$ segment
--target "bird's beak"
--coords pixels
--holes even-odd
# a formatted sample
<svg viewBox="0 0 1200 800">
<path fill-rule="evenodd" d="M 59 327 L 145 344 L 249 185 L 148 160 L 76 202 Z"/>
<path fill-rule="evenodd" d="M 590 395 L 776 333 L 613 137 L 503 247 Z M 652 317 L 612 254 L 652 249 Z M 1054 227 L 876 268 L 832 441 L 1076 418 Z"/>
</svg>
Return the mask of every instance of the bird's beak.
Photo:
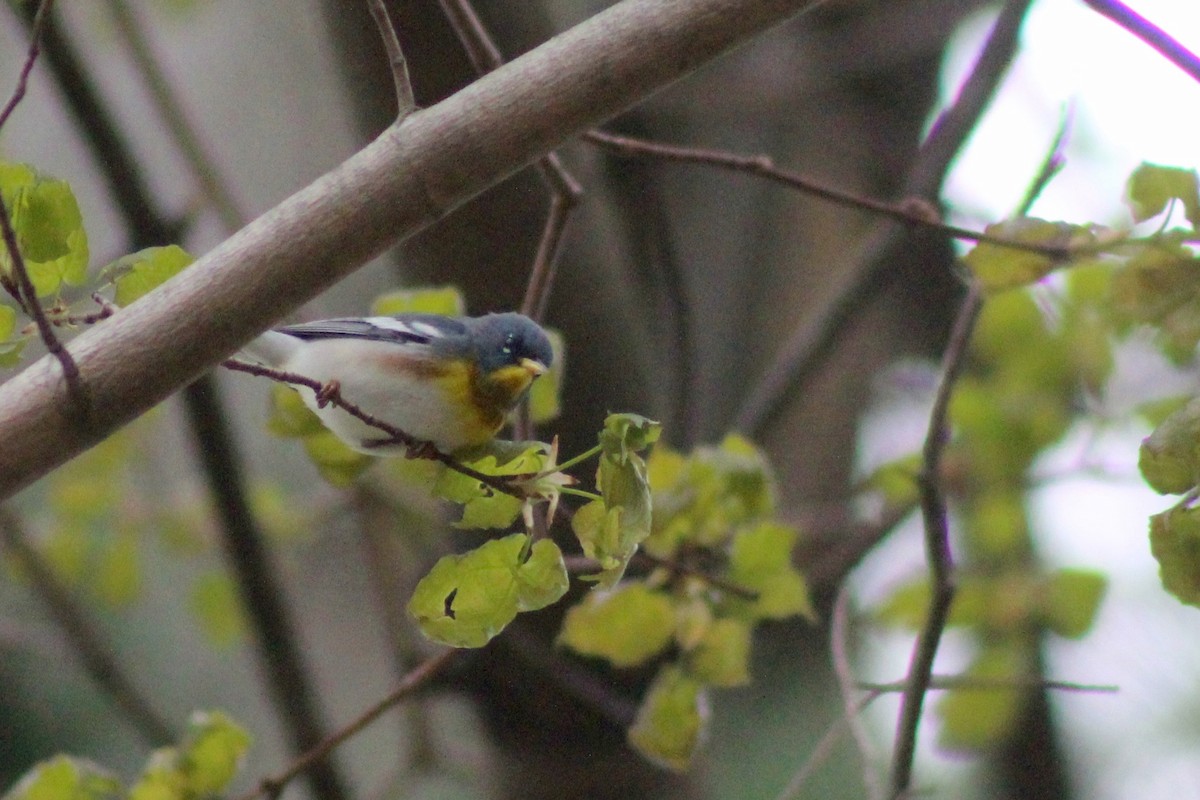
<svg viewBox="0 0 1200 800">
<path fill-rule="evenodd" d="M 528 372 L 531 379 L 539 377 L 547 371 L 546 365 L 534 359 L 524 358 L 519 362 L 519 366 Z"/>
</svg>

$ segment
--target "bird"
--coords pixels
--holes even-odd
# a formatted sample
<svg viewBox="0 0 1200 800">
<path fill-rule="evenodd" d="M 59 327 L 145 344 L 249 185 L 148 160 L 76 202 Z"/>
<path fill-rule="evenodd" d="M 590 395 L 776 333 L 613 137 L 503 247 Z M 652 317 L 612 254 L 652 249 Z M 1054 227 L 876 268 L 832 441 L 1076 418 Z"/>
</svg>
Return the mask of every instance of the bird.
<svg viewBox="0 0 1200 800">
<path fill-rule="evenodd" d="M 244 354 L 266 366 L 322 383 L 322 391 L 295 385 L 305 403 L 329 430 L 354 450 L 375 455 L 429 455 L 417 443 L 449 456 L 490 443 L 533 382 L 552 366 L 554 354 L 545 330 L 526 315 L 506 311 L 471 318 L 418 313 L 323 320 L 285 326 L 266 331 L 242 349 Z M 405 433 L 413 442 L 402 441 L 346 411 L 339 399 Z"/>
</svg>

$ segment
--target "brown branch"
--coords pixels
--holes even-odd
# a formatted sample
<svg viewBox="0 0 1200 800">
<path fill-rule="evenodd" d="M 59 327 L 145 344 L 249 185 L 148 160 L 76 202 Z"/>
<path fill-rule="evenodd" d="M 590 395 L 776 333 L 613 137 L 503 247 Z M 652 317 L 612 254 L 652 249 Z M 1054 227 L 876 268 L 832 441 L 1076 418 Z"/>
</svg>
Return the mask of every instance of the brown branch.
<svg viewBox="0 0 1200 800">
<path fill-rule="evenodd" d="M 1082 0 L 1086 5 L 1114 22 L 1153 48 L 1196 81 L 1200 82 L 1200 59 L 1167 33 L 1118 0 Z"/>
<path fill-rule="evenodd" d="M 400 120 L 412 113 L 417 107 L 406 61 L 394 26 L 382 0 L 367 0 L 367 5 L 381 36 L 388 58 L 394 85 L 397 104 L 397 115 Z"/>
<path fill-rule="evenodd" d="M 848 728 L 856 745 L 861 762 L 863 783 L 870 800 L 882 797 L 882 786 L 874 766 L 874 754 L 870 739 L 859 717 L 860 706 L 854 695 L 858 684 L 855 679 L 848 651 L 850 632 L 849 591 L 848 584 L 843 582 L 839 588 L 834 604 L 830 628 L 830 651 L 832 664 L 843 703 L 843 713 Z"/>
<path fill-rule="evenodd" d="M 29 541 L 18 517 L 10 510 L 0 506 L 0 539 L 18 564 L 29 576 L 32 587 L 46 605 L 55 621 L 63 630 L 70 645 L 79 657 L 85 670 L 95 683 L 115 702 L 145 741 L 154 746 L 160 746 L 175 740 L 171 727 L 159 715 L 119 664 L 111 648 L 105 641 L 85 609 L 62 583 L 38 551 Z"/>
<path fill-rule="evenodd" d="M 910 786 L 918 732 L 923 703 L 931 679 L 933 664 L 948 617 L 955 591 L 946 502 L 943 496 L 940 478 L 940 464 L 949 436 L 948 410 L 953 388 L 964 365 L 974 325 L 983 304 L 983 294 L 977 283 L 972 282 L 956 318 L 942 362 L 942 377 L 934 401 L 923 451 L 923 466 L 920 482 L 926 556 L 931 575 L 931 598 L 926 620 L 914 646 L 896 732 L 891 781 L 892 796 L 898 798 L 906 794 Z"/>
<path fill-rule="evenodd" d="M 892 203 L 856 194 L 825 185 L 802 174 L 778 167 L 768 155 L 744 155 L 722 150 L 674 145 L 594 130 L 584 134 L 584 139 L 624 157 L 646 157 L 671 162 L 697 164 L 755 176 L 834 204 L 875 214 L 909 226 L 928 229 L 957 239 L 1035 253 L 1056 259 L 1068 259 L 1073 252 L 1066 247 L 1018 241 L 944 223 L 933 208 L 923 202 L 910 200 Z"/>
<path fill-rule="evenodd" d="M 262 780 L 257 788 L 241 796 L 236 800 L 251 800 L 263 796 L 274 800 L 295 777 L 323 761 L 338 747 L 370 725 L 391 708 L 423 689 L 452 663 L 464 650 L 449 649 L 428 659 L 409 672 L 392 692 L 347 725 L 295 760 L 282 772 Z"/>
<path fill-rule="evenodd" d="M 553 151 L 538 159 L 535 165 L 551 196 L 551 204 L 537 250 L 521 308 L 522 313 L 539 322 L 544 318 L 554 283 L 562 239 L 572 213 L 582 199 L 583 189 Z M 439 0 L 442 9 L 463 46 L 477 74 L 481 75 L 494 71 L 504 64 L 504 57 L 468 0 Z M 528 418 L 524 416 L 517 435 L 526 439 L 530 434 Z"/>
<path fill-rule="evenodd" d="M 0 201 L 0 228 L 9 258 L 12 275 L 13 285 L 6 279 L 3 284 L 20 306 L 34 321 L 40 337 L 48 352 L 59 362 L 72 406 L 80 420 L 86 420 L 89 407 L 88 394 L 75 361 L 58 338 L 47 318 L 27 269 L 7 207 Z M 16 87 L 0 113 L 0 131 L 26 95 L 28 80 L 40 53 L 42 35 L 52 12 L 53 0 L 42 0 L 39 4 L 30 27 L 30 41 L 25 60 L 19 73 Z"/>
<path fill-rule="evenodd" d="M 805 8 L 810 0 L 690 0 L 687 4 L 622 0 L 431 107 L 414 112 L 329 173 L 320 177 L 209 251 L 190 268 L 105 322 L 72 339 L 70 350 L 93 397 L 93 414 L 85 431 L 63 423 L 62 388 L 53 381 L 55 367 L 40 359 L 0 386 L 0 499 L 7 497 L 139 415 L 239 349 L 267 327 L 389 247 L 412 236 L 571 137 L 605 120 Z"/>
<path fill-rule="evenodd" d="M 494 490 L 523 500 L 527 497 L 513 482 L 526 476 L 508 476 L 488 475 L 463 464 L 452 456 L 436 449 L 431 443 L 420 440 L 393 425 L 363 410 L 355 404 L 343 398 L 335 387 L 307 376 L 235 359 L 228 359 L 221 364 L 227 369 L 266 378 L 287 384 L 306 387 L 311 390 L 323 401 L 339 407 L 364 423 L 381 431 L 386 436 L 378 445 L 403 444 L 414 457 L 426 457 L 437 461 L 467 477 L 474 479 Z"/>
</svg>

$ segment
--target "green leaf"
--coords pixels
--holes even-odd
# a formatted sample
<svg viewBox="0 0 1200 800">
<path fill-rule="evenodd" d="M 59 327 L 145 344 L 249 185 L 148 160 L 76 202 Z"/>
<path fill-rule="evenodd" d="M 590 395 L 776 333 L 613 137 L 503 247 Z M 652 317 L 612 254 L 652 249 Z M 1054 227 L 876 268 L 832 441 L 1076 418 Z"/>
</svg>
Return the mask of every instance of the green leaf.
<svg viewBox="0 0 1200 800">
<path fill-rule="evenodd" d="M 1200 196 L 1197 171 L 1156 165 L 1144 162 L 1133 171 L 1127 183 L 1126 198 L 1135 221 L 1142 222 L 1161 214 L 1171 200 L 1179 200 L 1184 206 L 1185 214 L 1193 229 L 1200 228 Z"/>
<path fill-rule="evenodd" d="M 701 684 L 675 667 L 664 667 L 650 687 L 628 732 L 629 742 L 641 753 L 653 761 L 674 770 L 681 771 L 687 768 L 704 736 L 709 716 L 708 706 Z"/>
<path fill-rule="evenodd" d="M 1095 571 L 1079 569 L 1060 569 L 1050 575 L 1046 585 L 1043 614 L 1047 627 L 1062 637 L 1076 639 L 1082 638 L 1092 627 L 1101 601 L 1107 588 L 1107 579 L 1105 575 Z"/>
<path fill-rule="evenodd" d="M 67 182 L 42 176 L 28 165 L 0 162 L 0 197 L 10 212 L 10 217 L 27 272 L 39 297 L 57 292 L 63 283 L 78 285 L 85 281 L 89 256 L 87 237 L 75 196 Z M 12 265 L 7 248 L 0 247 L 0 271 L 11 274 Z"/>
<path fill-rule="evenodd" d="M 444 556 L 418 584 L 408 605 L 408 612 L 415 618 L 424 634 L 431 640 L 454 647 L 482 647 L 509 624 L 520 611 L 535 610 L 555 601 L 567 590 L 567 576 L 558 549 L 550 543 L 539 542 L 530 551 L 528 560 L 522 560 L 530 538 L 524 534 L 513 534 L 501 539 L 491 540 L 466 554 Z"/>
<path fill-rule="evenodd" d="M 604 426 L 599 436 L 602 452 L 613 461 L 622 465 L 633 455 L 642 451 L 658 440 L 661 433 L 661 424 L 636 414 L 623 413 L 611 414 L 605 419 Z"/>
<path fill-rule="evenodd" d="M 1200 398 L 1196 398 L 1169 415 L 1140 445 L 1138 466 L 1145 480 L 1153 489 L 1161 494 L 1181 494 L 1188 491 L 1200 481 Z"/>
<path fill-rule="evenodd" d="M 228 575 L 223 572 L 212 572 L 198 577 L 194 583 L 189 598 L 189 607 L 199 623 L 201 629 L 211 642 L 218 647 L 230 647 L 243 639 L 247 628 L 244 612 L 237 592 Z"/>
<path fill-rule="evenodd" d="M 997 292 L 1030 284 L 1039 280 L 1064 263 L 1062 259 L 1054 258 L 1041 253 L 984 241 L 978 243 L 964 258 L 965 263 L 986 291 Z M 1087 227 L 1026 217 L 1003 221 L 986 227 L 984 232 L 989 236 L 1016 242 L 1056 248 L 1075 248 L 1093 244 L 1096 237 Z"/>
<path fill-rule="evenodd" d="M 185 776 L 189 797 L 206 797 L 221 794 L 226 790 L 237 772 L 251 742 L 249 734 L 226 715 L 220 712 L 194 712 L 189 720 L 187 733 L 179 749 L 180 768 Z"/>
<path fill-rule="evenodd" d="M 344 488 L 353 484 L 358 477 L 376 462 L 376 457 L 351 449 L 331 431 L 323 430 L 303 438 L 303 446 L 307 455 L 317 469 L 322 478 L 335 487 Z"/>
<path fill-rule="evenodd" d="M 3 796 L 3 800 L 107 800 L 118 796 L 122 787 L 116 778 L 102 768 L 87 760 L 60 755 L 39 763 L 25 773 L 19 781 Z"/>
<path fill-rule="evenodd" d="M 128 605 L 141 593 L 141 562 L 138 546 L 138 538 L 133 530 L 123 530 L 116 533 L 110 542 L 100 551 L 98 560 L 93 567 L 96 592 L 102 600 L 110 606 L 117 607 Z"/>
<path fill-rule="evenodd" d="M 153 751 L 137 780 L 129 791 L 128 800 L 189 800 L 185 778 L 178 768 L 178 750 L 172 746 Z"/>
<path fill-rule="evenodd" d="M 1023 691 L 1019 688 L 963 688 L 946 692 L 935 705 L 942 721 L 938 742 L 941 747 L 956 752 L 977 752 L 985 750 L 1003 740 L 1021 714 Z M 1014 645 L 997 645 L 984 649 L 963 676 L 965 680 L 986 683 L 1020 682 L 1025 676 L 1024 660 Z"/>
<path fill-rule="evenodd" d="M 596 483 L 601 491 L 606 512 L 601 537 L 580 537 L 580 542 L 586 555 L 600 562 L 602 570 L 598 578 L 598 586 L 605 588 L 613 587 L 623 575 L 628 563 L 642 542 L 650 535 L 652 522 L 652 497 L 646 475 L 645 461 L 630 450 L 621 462 L 608 453 L 601 454 Z"/>
<path fill-rule="evenodd" d="M 523 508 L 524 502 L 521 498 L 495 490 L 475 478 L 447 468 L 439 476 L 433 490 L 437 496 L 463 506 L 463 516 L 454 526 L 463 529 L 504 529 L 512 525 Z M 510 443 L 502 449 L 495 449 L 481 457 L 463 462 L 465 466 L 487 475 L 498 476 L 511 476 L 538 473 L 547 463 L 547 446 L 539 442 Z"/>
<path fill-rule="evenodd" d="M 13 335 L 16 329 L 17 314 L 15 309 L 10 306 L 4 304 L 0 304 L 0 341 L 4 341 L 10 339 Z"/>
<path fill-rule="evenodd" d="M 1161 581 L 1165 589 L 1185 604 L 1200 606 L 1200 508 L 1178 505 L 1150 517 L 1150 545 L 1152 554 L 1159 563 Z"/>
<path fill-rule="evenodd" d="M 465 302 L 460 291 L 456 287 L 448 286 L 393 291 L 377 297 L 371 305 L 371 315 L 382 316 L 410 313 L 424 313 L 451 316 L 462 316 L 465 312 Z"/>
<path fill-rule="evenodd" d="M 565 370 L 565 342 L 562 334 L 555 330 L 547 329 L 546 333 L 550 341 L 553 354 L 553 363 L 547 371 L 532 384 L 529 393 L 530 419 L 536 424 L 542 424 L 557 418 L 561 412 L 560 398 Z"/>
<path fill-rule="evenodd" d="M 792 563 L 792 552 L 799 535 L 796 530 L 775 522 L 764 522 L 741 530 L 734 537 L 730 552 L 729 579 L 736 584 L 756 593 L 758 597 L 753 602 L 731 597 L 733 605 L 746 611 L 754 618 L 781 619 L 798 615 L 815 620 L 815 615 L 804 579 Z"/>
<path fill-rule="evenodd" d="M 556 642 L 583 655 L 604 658 L 617 667 L 637 666 L 664 652 L 672 640 L 676 625 L 671 597 L 640 583 L 630 583 L 609 591 L 596 591 L 589 594 L 578 604 L 568 609 Z"/>
<path fill-rule="evenodd" d="M 128 306 L 194 263 L 193 257 L 177 245 L 166 245 L 146 248 L 123 257 L 105 267 L 102 274 L 114 283 L 115 289 L 114 303 L 122 307 Z"/>
<path fill-rule="evenodd" d="M 518 610 L 523 612 L 538 610 L 557 602 L 569 589 L 569 578 L 560 548 L 551 539 L 540 539 L 532 545 L 528 560 L 520 566 L 517 573 L 518 583 Z"/>
<path fill-rule="evenodd" d="M 751 627 L 743 621 L 725 618 L 716 620 L 708 627 L 698 645 L 689 653 L 686 661 L 688 674 L 706 684 L 719 687 L 735 687 L 750 683 L 749 664 L 751 641 Z"/>
</svg>

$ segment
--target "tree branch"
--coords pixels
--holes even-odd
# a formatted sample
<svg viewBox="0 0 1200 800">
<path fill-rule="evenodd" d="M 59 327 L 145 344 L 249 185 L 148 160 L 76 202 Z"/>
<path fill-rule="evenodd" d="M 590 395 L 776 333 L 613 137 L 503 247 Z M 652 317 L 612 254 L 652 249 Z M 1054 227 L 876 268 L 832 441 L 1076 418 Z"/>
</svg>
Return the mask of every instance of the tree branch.
<svg viewBox="0 0 1200 800">
<path fill-rule="evenodd" d="M 1083 0 L 1083 2 L 1097 12 L 1108 18 L 1153 48 L 1196 81 L 1200 83 L 1200 59 L 1167 33 L 1118 0 Z"/>
<path fill-rule="evenodd" d="M 367 5 L 381 36 L 388 57 L 394 85 L 397 104 L 397 117 L 402 119 L 417 108 L 406 60 L 393 24 L 382 0 L 367 0 Z"/>
<path fill-rule="evenodd" d="M 933 664 L 948 617 L 955 590 L 946 503 L 941 488 L 940 468 L 942 456 L 949 439 L 948 412 L 953 388 L 964 365 L 972 331 L 983 303 L 982 289 L 973 281 L 957 316 L 943 360 L 942 378 L 935 398 L 923 451 L 923 466 L 920 480 L 922 513 L 924 518 L 926 556 L 931 575 L 931 598 L 926 620 L 915 645 L 902 698 L 894 751 L 891 784 L 892 797 L 899 798 L 906 794 L 910 786 L 919 724 L 924 699 L 930 684 Z"/>
<path fill-rule="evenodd" d="M 69 348 L 92 395 L 91 425 L 83 431 L 68 424 L 68 403 L 58 380 L 58 364 L 43 358 L 0 387 L 0 499 L 8 496 L 128 422 L 230 354 L 267 327 L 391 245 L 418 232 L 578 132 L 612 116 L 802 9 L 810 0 L 693 0 L 687 3 L 624 0 L 482 78 L 439 104 L 407 116 L 354 156 L 223 242 L 170 282 L 73 340 Z"/>
</svg>

